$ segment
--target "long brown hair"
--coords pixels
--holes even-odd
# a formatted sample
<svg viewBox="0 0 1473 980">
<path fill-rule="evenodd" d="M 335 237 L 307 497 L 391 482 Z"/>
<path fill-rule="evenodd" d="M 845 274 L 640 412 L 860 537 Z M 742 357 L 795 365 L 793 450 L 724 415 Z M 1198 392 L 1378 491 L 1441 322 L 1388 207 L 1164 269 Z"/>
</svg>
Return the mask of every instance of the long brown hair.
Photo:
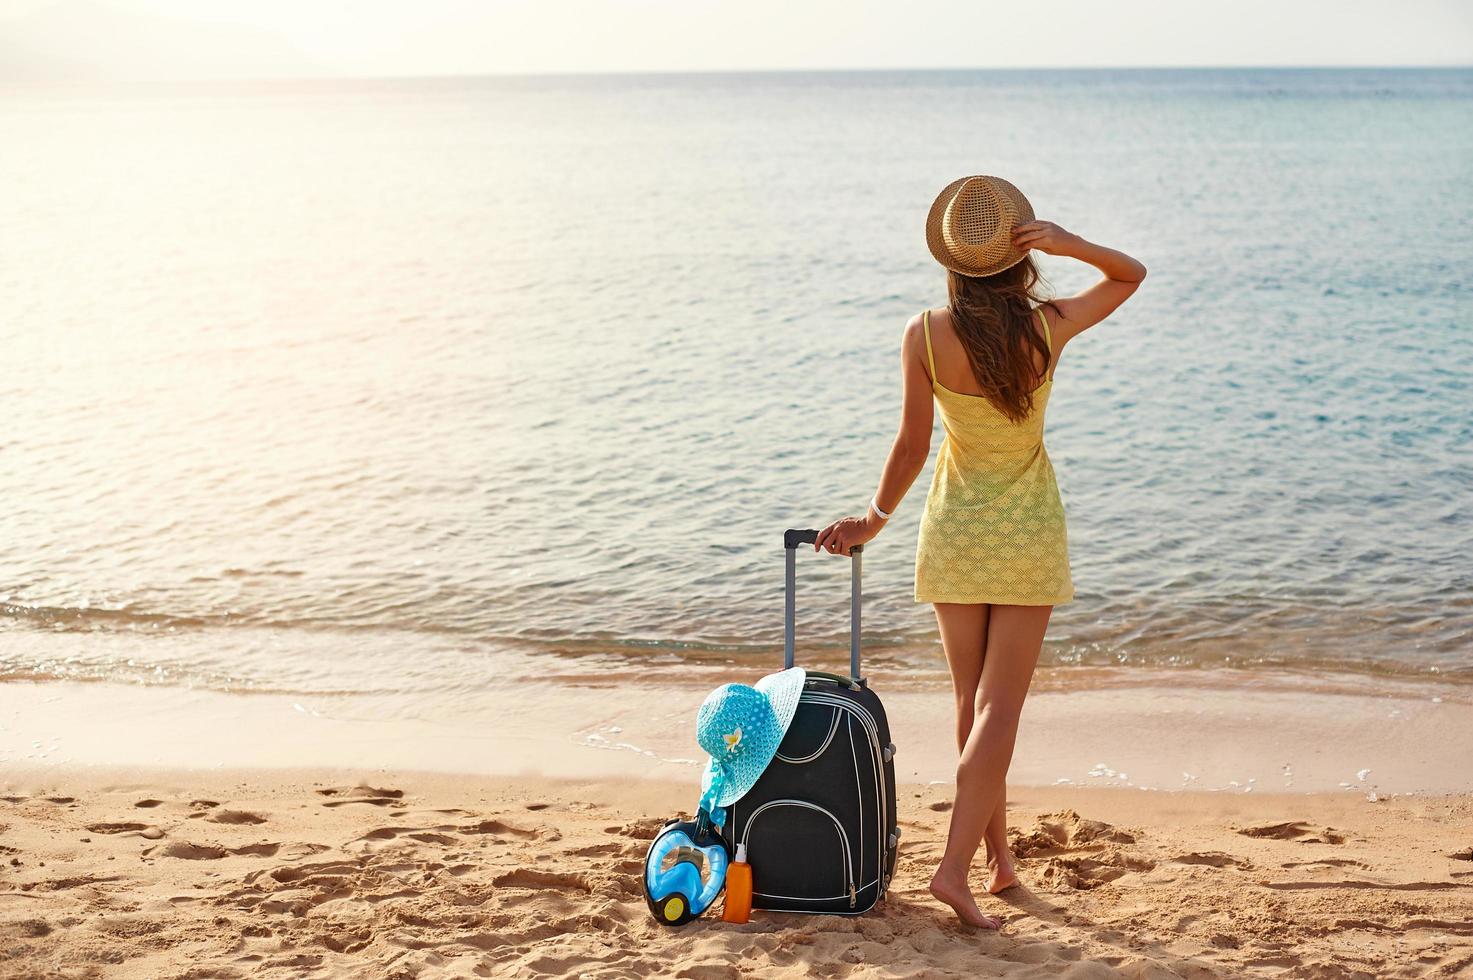
<svg viewBox="0 0 1473 980">
<path fill-rule="evenodd" d="M 1035 325 L 1034 307 L 1047 304 L 1039 287 L 1044 282 L 1030 255 L 1000 273 L 985 277 L 972 277 L 948 270 L 948 307 L 957 336 L 967 354 L 974 377 L 984 396 L 1008 418 L 1016 423 L 1026 419 L 1033 407 L 1032 393 L 1044 380 L 1035 366 L 1034 351 L 1040 353 L 1046 366 L 1049 361 L 1048 348 Z"/>
</svg>

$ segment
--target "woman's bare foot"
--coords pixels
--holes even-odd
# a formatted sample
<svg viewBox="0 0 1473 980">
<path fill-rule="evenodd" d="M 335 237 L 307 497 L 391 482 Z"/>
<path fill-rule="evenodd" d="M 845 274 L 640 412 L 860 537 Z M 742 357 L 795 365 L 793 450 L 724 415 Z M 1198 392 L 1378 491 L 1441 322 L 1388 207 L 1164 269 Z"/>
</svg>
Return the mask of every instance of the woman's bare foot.
<svg viewBox="0 0 1473 980">
<path fill-rule="evenodd" d="M 933 897 L 952 908 L 959 919 L 964 923 L 978 928 L 995 930 L 1001 927 L 1001 920 L 982 914 L 965 880 L 955 881 L 947 877 L 939 869 L 930 884 L 929 889 Z"/>
<path fill-rule="evenodd" d="M 995 851 L 989 848 L 987 862 L 989 870 L 989 875 L 986 888 L 988 892 L 995 895 L 1019 884 L 1012 856 L 1008 850 Z"/>
</svg>

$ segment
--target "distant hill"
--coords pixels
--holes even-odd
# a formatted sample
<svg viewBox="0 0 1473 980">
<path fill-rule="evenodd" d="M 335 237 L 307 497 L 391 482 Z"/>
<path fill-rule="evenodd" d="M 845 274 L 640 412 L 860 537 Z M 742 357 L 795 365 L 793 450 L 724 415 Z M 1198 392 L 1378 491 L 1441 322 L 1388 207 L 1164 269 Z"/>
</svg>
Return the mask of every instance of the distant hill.
<svg viewBox="0 0 1473 980">
<path fill-rule="evenodd" d="M 30 83 L 156 81 L 299 77 L 324 74 L 323 69 L 279 35 L 258 29 L 175 19 L 126 11 L 95 0 L 63 0 L 18 16 L 0 19 L 0 84 Z"/>
</svg>

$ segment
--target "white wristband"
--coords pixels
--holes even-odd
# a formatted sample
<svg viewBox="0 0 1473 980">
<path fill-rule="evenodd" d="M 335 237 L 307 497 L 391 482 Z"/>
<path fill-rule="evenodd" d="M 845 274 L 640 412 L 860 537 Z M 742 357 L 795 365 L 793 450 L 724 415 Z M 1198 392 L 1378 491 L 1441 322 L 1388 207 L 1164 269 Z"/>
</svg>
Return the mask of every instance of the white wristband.
<svg viewBox="0 0 1473 980">
<path fill-rule="evenodd" d="M 884 511 L 878 506 L 877 497 L 873 497 L 870 503 L 870 508 L 883 520 L 890 520 L 891 514 Z"/>
</svg>

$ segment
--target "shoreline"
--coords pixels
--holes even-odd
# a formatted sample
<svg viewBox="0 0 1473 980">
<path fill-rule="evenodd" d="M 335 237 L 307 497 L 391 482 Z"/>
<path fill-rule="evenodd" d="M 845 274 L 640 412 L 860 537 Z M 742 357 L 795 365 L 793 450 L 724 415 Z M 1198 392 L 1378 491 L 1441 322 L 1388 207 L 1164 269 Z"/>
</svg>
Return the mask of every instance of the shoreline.
<svg viewBox="0 0 1473 980">
<path fill-rule="evenodd" d="M 0 635 L 6 636 L 8 657 L 0 665 L 0 685 L 17 682 L 118 684 L 203 689 L 242 694 L 386 693 L 401 689 L 409 661 L 423 668 L 418 677 L 423 694 L 548 681 L 577 684 L 652 677 L 662 686 L 715 686 L 732 676 L 777 668 L 779 643 L 748 645 L 645 641 L 476 639 L 451 631 L 430 634 L 376 628 L 367 632 L 338 629 L 291 630 L 246 626 L 219 631 L 193 629 L 176 635 L 160 621 L 145 631 L 79 628 L 61 618 L 47 621 L 53 630 L 5 629 L 18 606 L 0 602 Z M 1154 626 L 1150 641 L 1135 628 L 1126 647 L 1114 648 L 1059 624 L 1060 637 L 1046 641 L 1033 681 L 1033 690 L 1089 686 L 1196 685 L 1225 682 L 1234 686 L 1403 691 L 1441 690 L 1473 700 L 1473 674 L 1465 664 L 1435 657 L 1387 658 L 1328 656 L 1293 643 L 1298 637 L 1274 631 L 1252 635 L 1227 624 L 1208 624 L 1211 639 L 1165 625 Z M 880 679 L 885 690 L 946 690 L 950 676 L 937 638 L 867 640 L 864 656 L 866 673 Z M 820 669 L 848 662 L 847 635 L 841 645 L 799 639 L 797 663 Z M 1358 622 L 1315 634 L 1321 647 L 1342 649 Z M 1439 651 L 1463 650 L 1466 630 L 1434 641 Z M 257 659 L 264 648 L 280 659 Z"/>
<path fill-rule="evenodd" d="M 1374 802 L 1343 794 L 1146 793 L 1114 788 L 1022 788 L 1011 794 L 1009 817 L 1022 887 L 979 901 L 1006 923 L 1001 934 L 962 927 L 924 890 L 944 842 L 951 786 L 906 783 L 900 787 L 901 856 L 890 894 L 874 912 L 855 918 L 755 913 L 747 926 L 723 924 L 715 912 L 679 931 L 654 924 L 639 892 L 638 877 L 649 838 L 692 796 L 685 780 L 560 779 L 307 769 L 182 771 L 69 767 L 0 781 L 0 974 L 121 978 L 411 976 L 570 977 L 938 977 L 1071 978 L 1455 976 L 1473 964 L 1473 796 L 1402 797 Z"/>
<path fill-rule="evenodd" d="M 524 683 L 470 693 L 453 701 L 366 696 L 243 695 L 179 688 L 70 682 L 0 683 L 0 772 L 37 774 L 89 767 L 387 770 L 579 779 L 619 777 L 697 782 L 693 718 L 707 688 L 604 680 L 597 683 Z M 1234 686 L 1209 676 L 1196 684 L 1169 683 L 1159 676 L 1140 686 L 1039 688 L 1025 707 L 1009 783 L 1019 786 L 1115 786 L 1128 789 L 1373 794 L 1473 792 L 1473 770 L 1466 765 L 1466 747 L 1473 744 L 1473 703 L 1463 689 L 1418 687 L 1374 693 L 1358 689 Z M 887 691 L 882 678 L 876 684 L 889 712 L 899 779 L 925 784 L 952 779 L 955 761 L 949 691 Z"/>
</svg>

